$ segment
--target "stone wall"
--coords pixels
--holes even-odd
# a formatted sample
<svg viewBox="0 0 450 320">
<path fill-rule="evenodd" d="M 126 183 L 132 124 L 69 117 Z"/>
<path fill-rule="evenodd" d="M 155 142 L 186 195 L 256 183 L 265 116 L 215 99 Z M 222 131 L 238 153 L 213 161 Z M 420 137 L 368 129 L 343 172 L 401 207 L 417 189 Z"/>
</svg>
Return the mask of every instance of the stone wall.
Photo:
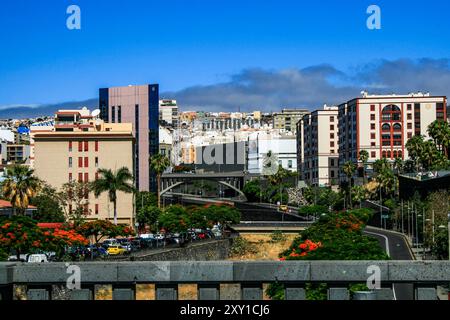
<svg viewBox="0 0 450 320">
<path fill-rule="evenodd" d="M 131 256 L 125 257 L 121 261 L 163 261 L 203 261 L 226 260 L 228 257 L 231 245 L 231 239 L 224 239 L 220 240 L 214 240 L 195 243 L 191 243 L 184 247 L 180 247 L 155 250 L 151 250 L 139 252 Z"/>
</svg>

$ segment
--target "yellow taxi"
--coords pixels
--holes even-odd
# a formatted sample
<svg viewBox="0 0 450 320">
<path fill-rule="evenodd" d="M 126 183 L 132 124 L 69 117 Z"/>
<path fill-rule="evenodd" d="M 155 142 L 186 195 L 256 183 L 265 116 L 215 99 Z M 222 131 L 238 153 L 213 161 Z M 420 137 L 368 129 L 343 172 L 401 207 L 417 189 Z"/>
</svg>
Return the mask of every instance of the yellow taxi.
<svg viewBox="0 0 450 320">
<path fill-rule="evenodd" d="M 284 212 L 288 212 L 288 206 L 286 205 L 280 205 L 279 208 L 279 210 Z"/>
<path fill-rule="evenodd" d="M 123 254 L 127 251 L 124 248 L 119 245 L 112 245 L 108 247 L 107 252 L 110 255 L 118 255 Z"/>
</svg>

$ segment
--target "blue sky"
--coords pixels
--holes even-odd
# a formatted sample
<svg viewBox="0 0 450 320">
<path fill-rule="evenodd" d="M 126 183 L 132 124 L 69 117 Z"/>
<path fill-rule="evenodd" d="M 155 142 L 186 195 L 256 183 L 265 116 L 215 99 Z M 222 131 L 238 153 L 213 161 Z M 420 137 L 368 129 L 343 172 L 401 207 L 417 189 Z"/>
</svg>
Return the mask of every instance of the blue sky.
<svg viewBox="0 0 450 320">
<path fill-rule="evenodd" d="M 385 88 L 392 84 L 392 90 L 407 90 L 399 82 L 397 86 L 386 80 L 402 76 L 402 62 L 409 73 L 445 70 L 445 80 L 450 82 L 449 66 L 450 38 L 448 17 L 450 2 L 438 0 L 418 1 L 395 0 L 316 1 L 296 0 L 259 1 L 209 0 L 120 0 L 2 0 L 0 6 L 0 106 L 55 103 L 88 99 L 97 97 L 99 87 L 159 82 L 161 91 L 180 99 L 185 99 L 188 106 L 233 107 L 237 102 L 230 97 L 238 95 L 244 106 L 265 104 L 267 98 L 267 108 L 281 103 L 315 104 L 321 102 L 332 102 L 334 91 L 312 99 L 299 97 L 284 101 L 272 96 L 260 96 L 262 90 L 270 90 L 271 86 L 261 86 L 253 82 L 255 73 L 267 83 L 274 77 L 274 91 L 278 97 L 285 92 L 275 83 L 289 74 L 289 89 L 297 84 L 293 79 L 313 73 L 313 79 L 323 76 L 314 92 L 320 93 L 320 82 L 342 90 L 342 97 L 364 87 Z M 366 28 L 366 9 L 371 4 L 379 5 L 382 11 L 382 29 L 373 31 Z M 81 30 L 67 30 L 66 25 L 66 8 L 74 3 L 81 8 Z M 207 97 L 225 92 L 230 96 L 227 105 Z M 253 90 L 248 91 L 248 82 L 260 88 L 257 99 L 252 99 Z M 390 62 L 400 72 L 386 75 L 386 67 Z M 417 84 L 410 84 L 411 90 L 428 85 L 425 78 Z M 439 83 L 428 88 L 439 90 Z M 371 80 L 371 72 L 379 76 Z M 195 100 L 200 95 L 204 98 Z"/>
</svg>

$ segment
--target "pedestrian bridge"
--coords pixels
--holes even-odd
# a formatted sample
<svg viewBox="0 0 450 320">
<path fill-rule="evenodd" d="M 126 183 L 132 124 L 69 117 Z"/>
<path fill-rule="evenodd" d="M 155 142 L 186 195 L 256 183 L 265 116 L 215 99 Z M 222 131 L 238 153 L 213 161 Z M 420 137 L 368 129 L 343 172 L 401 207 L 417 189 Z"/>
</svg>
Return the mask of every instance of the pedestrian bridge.
<svg viewBox="0 0 450 320">
<path fill-rule="evenodd" d="M 371 293 L 365 295 L 371 299 L 384 300 L 395 300 L 395 284 L 409 283 L 414 293 L 413 297 L 417 300 L 437 300 L 437 285 L 447 285 L 450 281 L 450 261 L 258 261 L 254 262 L 220 261 L 172 261 L 168 262 L 156 261 L 150 262 L 77 262 L 73 266 L 63 263 L 51 263 L 39 264 L 8 262 L 0 263 L 0 299 L 5 300 L 17 299 L 15 290 L 19 286 L 28 300 L 53 300 L 57 299 L 80 300 L 90 300 L 95 298 L 98 287 L 109 286 L 112 300 L 135 300 L 138 287 L 143 285 L 151 289 L 145 299 L 168 300 L 178 300 L 183 290 L 183 286 L 192 285 L 196 287 L 192 299 L 205 300 L 260 300 L 264 298 L 264 292 L 267 285 L 276 281 L 284 285 L 286 300 L 305 300 L 305 287 L 307 283 L 328 283 L 328 300 L 349 300 L 351 296 L 348 289 L 351 283 L 366 283 L 370 276 L 378 277 L 380 286 Z M 79 286 L 67 289 L 67 283 L 75 284 Z"/>
<path fill-rule="evenodd" d="M 221 172 L 217 173 L 166 173 L 161 176 L 161 195 L 171 192 L 175 187 L 182 187 L 179 189 L 183 190 L 182 185 L 186 186 L 196 181 L 212 181 L 217 183 L 225 187 L 233 190 L 237 193 L 240 200 L 247 200 L 245 195 L 242 191 L 244 184 L 245 172 Z"/>
</svg>

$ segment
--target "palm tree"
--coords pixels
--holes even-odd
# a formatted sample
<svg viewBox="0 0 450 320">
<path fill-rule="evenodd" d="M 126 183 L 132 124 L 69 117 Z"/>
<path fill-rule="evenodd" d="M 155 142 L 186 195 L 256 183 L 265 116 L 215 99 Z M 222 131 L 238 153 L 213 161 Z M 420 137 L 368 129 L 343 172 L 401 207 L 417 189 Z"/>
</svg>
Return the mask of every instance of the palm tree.
<svg viewBox="0 0 450 320">
<path fill-rule="evenodd" d="M 424 141 L 424 137 L 421 135 L 416 135 L 408 140 L 405 146 L 407 148 L 409 156 L 414 162 L 416 167 L 417 172 L 419 169 L 418 167 L 422 153 Z"/>
<path fill-rule="evenodd" d="M 363 166 L 363 184 L 365 184 L 366 172 L 366 165 L 369 158 L 369 154 L 367 150 L 361 150 L 359 153 L 359 160 L 362 162 Z"/>
<path fill-rule="evenodd" d="M 390 165 L 387 159 L 385 158 L 381 158 L 383 159 L 378 159 L 374 162 L 373 166 L 373 170 L 377 173 L 379 173 L 386 169 L 390 169 Z"/>
<path fill-rule="evenodd" d="M 26 166 L 20 165 L 14 165 L 8 169 L 2 187 L 3 194 L 11 203 L 13 210 L 13 214 L 17 214 L 24 215 L 31 199 L 33 197 L 37 194 L 41 186 L 41 182 L 38 178 L 34 176 L 34 170 L 30 169 Z"/>
<path fill-rule="evenodd" d="M 351 190 L 352 185 L 351 180 L 351 179 L 353 176 L 356 169 L 356 167 L 354 163 L 350 161 L 347 162 L 343 164 L 343 171 L 346 176 L 347 176 L 348 184 L 348 191 L 350 204 L 350 208 L 352 207 Z"/>
<path fill-rule="evenodd" d="M 367 192 L 364 186 L 354 186 L 353 188 L 352 186 L 352 191 L 354 200 L 359 203 L 359 204 L 360 209 L 362 205 L 362 201 L 366 198 Z"/>
<path fill-rule="evenodd" d="M 448 157 L 448 150 L 447 150 L 450 145 L 450 125 L 445 121 L 440 120 L 436 120 L 430 124 L 427 130 L 430 136 L 438 148 L 444 155 Z"/>
<path fill-rule="evenodd" d="M 157 178 L 157 191 L 158 205 L 159 209 L 161 207 L 160 192 L 160 182 L 162 173 L 170 166 L 170 160 L 165 156 L 158 153 L 159 154 L 156 154 L 150 158 L 150 166 L 152 170 L 156 172 Z"/>
<path fill-rule="evenodd" d="M 395 170 L 396 170 L 397 174 L 401 174 L 403 171 L 404 164 L 402 158 L 398 157 L 394 159 L 394 161 L 393 165 Z"/>
<path fill-rule="evenodd" d="M 134 179 L 132 174 L 127 167 L 123 167 L 114 172 L 110 169 L 98 169 L 99 178 L 92 182 L 92 190 L 97 198 L 101 193 L 106 192 L 108 193 L 109 201 L 113 202 L 114 212 L 114 224 L 117 225 L 117 192 L 121 191 L 125 193 L 131 193 L 135 191 L 134 187 L 132 183 Z"/>
</svg>

